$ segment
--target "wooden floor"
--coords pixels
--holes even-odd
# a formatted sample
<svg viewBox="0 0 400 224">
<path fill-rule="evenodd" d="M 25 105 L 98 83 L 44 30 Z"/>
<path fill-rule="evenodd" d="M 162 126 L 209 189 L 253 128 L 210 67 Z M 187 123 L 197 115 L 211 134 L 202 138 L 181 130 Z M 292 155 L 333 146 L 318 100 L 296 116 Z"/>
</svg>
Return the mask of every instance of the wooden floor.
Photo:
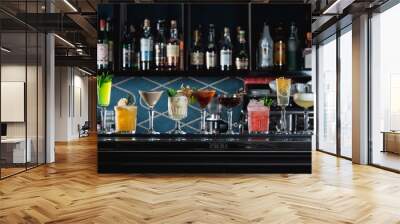
<svg viewBox="0 0 400 224">
<path fill-rule="evenodd" d="M 57 145 L 57 162 L 51 165 L 43 166 L 4 180 L 0 181 L 0 222 L 9 224 L 20 223 L 156 223 L 176 224 L 183 223 L 210 223 L 214 224 L 247 223 L 362 223 L 380 224 L 400 223 L 400 175 L 371 167 L 352 165 L 349 161 L 337 158 L 321 153 L 315 153 L 313 160 L 313 175 L 231 175 L 220 174 L 186 175 L 98 175 L 96 171 L 96 140 L 92 138 L 83 141 Z"/>
</svg>

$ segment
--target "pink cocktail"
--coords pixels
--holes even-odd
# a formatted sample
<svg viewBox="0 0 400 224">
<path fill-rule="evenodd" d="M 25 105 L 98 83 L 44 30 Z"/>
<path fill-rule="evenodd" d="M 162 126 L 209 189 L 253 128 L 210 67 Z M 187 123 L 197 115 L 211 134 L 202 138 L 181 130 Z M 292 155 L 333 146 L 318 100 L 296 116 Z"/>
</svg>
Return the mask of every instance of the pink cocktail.
<svg viewBox="0 0 400 224">
<path fill-rule="evenodd" d="M 263 102 L 260 102 L 256 100 L 251 100 L 248 105 L 247 107 L 248 115 L 248 127 L 249 133 L 268 133 L 269 131 L 269 114 L 270 110 L 269 107 L 264 106 Z"/>
</svg>

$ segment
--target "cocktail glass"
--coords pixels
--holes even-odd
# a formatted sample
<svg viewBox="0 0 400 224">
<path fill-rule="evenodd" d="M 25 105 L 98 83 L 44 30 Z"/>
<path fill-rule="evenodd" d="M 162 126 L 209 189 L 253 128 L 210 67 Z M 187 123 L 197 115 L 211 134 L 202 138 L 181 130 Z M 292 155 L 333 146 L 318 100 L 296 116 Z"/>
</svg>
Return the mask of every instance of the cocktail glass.
<svg viewBox="0 0 400 224">
<path fill-rule="evenodd" d="M 249 133 L 268 133 L 269 131 L 269 118 L 270 108 L 266 106 L 264 106 L 264 103 L 256 100 L 250 100 L 250 101 L 247 107 L 248 117 L 248 129 Z"/>
<path fill-rule="evenodd" d="M 137 107 L 133 105 L 127 105 L 125 106 L 116 106 L 114 107 L 115 113 L 115 122 L 116 132 L 121 133 L 132 133 L 132 134 L 136 132 L 137 114 Z"/>
<path fill-rule="evenodd" d="M 168 97 L 168 113 L 171 119 L 173 119 L 176 123 L 176 128 L 172 131 L 169 133 L 174 134 L 186 134 L 181 128 L 181 120 L 186 118 L 187 117 L 188 105 L 188 99 L 185 95 L 181 94 L 179 94 L 173 97 Z"/>
<path fill-rule="evenodd" d="M 154 129 L 154 108 L 155 106 L 158 102 L 163 92 L 164 91 L 143 91 L 139 90 L 139 93 L 142 99 L 147 105 L 149 108 L 149 127 L 147 131 L 148 134 L 159 134 L 159 132 L 156 132 Z"/>
<path fill-rule="evenodd" d="M 201 111 L 201 120 L 200 133 L 203 134 L 209 134 L 209 133 L 206 129 L 206 119 L 207 113 L 206 108 L 209 103 L 210 103 L 216 93 L 216 91 L 211 89 L 205 89 L 201 90 L 198 90 L 193 93 L 194 96 L 199 104 Z"/>
<path fill-rule="evenodd" d="M 102 82 L 97 86 L 98 106 L 101 107 L 101 124 L 100 133 L 106 133 L 107 131 L 107 127 L 106 129 L 107 124 L 106 117 L 106 108 L 109 106 L 110 102 L 111 92 L 112 86 L 112 82 L 111 80 L 106 82 Z"/>
<path fill-rule="evenodd" d="M 224 94 L 219 97 L 219 103 L 227 109 L 228 121 L 228 129 L 226 133 L 227 134 L 238 134 L 238 133 L 233 131 L 232 125 L 233 121 L 233 108 L 241 104 L 242 99 L 241 95 L 237 94 Z"/>
<path fill-rule="evenodd" d="M 285 108 L 289 105 L 290 94 L 291 88 L 291 79 L 283 78 L 285 77 L 281 77 L 277 79 L 276 78 L 277 94 L 277 104 L 282 108 L 281 113 L 280 128 L 279 132 L 283 134 L 288 134 L 288 129 L 286 119 L 286 112 Z"/>
<path fill-rule="evenodd" d="M 294 93 L 293 99 L 296 104 L 304 109 L 304 133 L 306 134 L 308 134 L 312 131 L 309 131 L 309 116 L 308 109 L 314 105 L 314 94 L 312 93 L 296 93 L 295 95 Z"/>
</svg>

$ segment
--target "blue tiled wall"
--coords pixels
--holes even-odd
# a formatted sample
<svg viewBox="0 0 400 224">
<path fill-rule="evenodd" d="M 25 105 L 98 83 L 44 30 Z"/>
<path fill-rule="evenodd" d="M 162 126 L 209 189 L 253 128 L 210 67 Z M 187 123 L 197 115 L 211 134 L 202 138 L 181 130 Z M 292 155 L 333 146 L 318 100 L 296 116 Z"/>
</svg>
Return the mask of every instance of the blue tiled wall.
<svg viewBox="0 0 400 224">
<path fill-rule="evenodd" d="M 159 102 L 155 108 L 155 120 L 154 122 L 156 131 L 162 132 L 167 132 L 175 128 L 175 122 L 168 117 L 167 98 L 168 97 L 166 91 L 169 88 L 174 88 L 178 89 L 183 84 L 199 89 L 207 87 L 215 89 L 217 94 L 226 93 L 234 93 L 244 86 L 242 78 L 224 77 L 179 77 L 151 76 L 153 77 L 115 77 L 113 80 L 113 85 L 109 110 L 113 110 L 113 108 L 121 97 L 126 97 L 128 93 L 132 94 L 138 107 L 138 115 L 137 132 L 140 133 L 144 132 L 148 126 L 148 109 L 144 102 L 140 100 L 138 90 L 165 90 Z M 199 131 L 200 121 L 200 110 L 197 104 L 189 106 L 188 117 L 182 121 L 182 126 L 185 131 L 191 133 L 196 133 Z M 238 121 L 240 113 L 240 109 L 239 107 L 234 110 L 234 121 Z M 226 121 L 226 111 L 222 110 L 222 118 Z"/>
</svg>

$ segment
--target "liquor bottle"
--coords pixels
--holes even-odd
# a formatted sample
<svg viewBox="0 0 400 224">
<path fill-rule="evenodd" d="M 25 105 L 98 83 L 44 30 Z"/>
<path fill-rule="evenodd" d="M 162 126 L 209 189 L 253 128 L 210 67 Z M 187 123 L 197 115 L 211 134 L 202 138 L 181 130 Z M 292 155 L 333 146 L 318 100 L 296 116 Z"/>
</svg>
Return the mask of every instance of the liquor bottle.
<svg viewBox="0 0 400 224">
<path fill-rule="evenodd" d="M 113 58 L 114 53 L 113 52 L 114 48 L 114 44 L 112 36 L 113 35 L 112 30 L 112 22 L 110 17 L 108 17 L 106 23 L 106 27 L 105 31 L 107 36 L 108 42 L 108 68 L 111 70 L 113 70 L 113 66 L 114 66 L 113 62 L 114 56 Z"/>
<path fill-rule="evenodd" d="M 303 50 L 304 64 L 304 68 L 307 69 L 311 69 L 312 67 L 312 34 L 311 32 L 307 32 L 306 35 L 306 45 L 307 47 Z"/>
<path fill-rule="evenodd" d="M 140 70 L 140 63 L 141 65 L 140 59 L 141 61 L 140 52 L 140 38 L 138 35 L 138 33 L 134 25 L 130 25 L 129 30 L 129 35 L 130 41 L 132 44 L 132 53 L 131 58 L 132 70 Z"/>
<path fill-rule="evenodd" d="M 133 66 L 132 65 L 133 60 L 132 59 L 133 48 L 131 39 L 131 34 L 129 31 L 128 25 L 126 24 L 125 24 L 123 33 L 122 42 L 122 70 L 127 71 L 131 71 Z"/>
<path fill-rule="evenodd" d="M 176 20 L 171 20 L 170 34 L 170 38 L 167 45 L 167 56 L 168 68 L 171 70 L 177 70 L 179 69 L 179 65 L 180 59 L 179 60 L 180 46 L 180 42 L 178 38 L 178 33 Z"/>
<path fill-rule="evenodd" d="M 155 54 L 155 69 L 158 70 L 162 70 L 165 68 L 167 61 L 166 44 L 166 40 L 164 30 L 165 25 L 165 20 L 159 20 L 157 23 L 157 34 L 155 40 L 154 48 Z"/>
<path fill-rule="evenodd" d="M 292 71 L 297 69 L 298 45 L 299 45 L 297 29 L 296 25 L 292 22 L 291 26 L 290 27 L 290 34 L 287 43 L 287 68 Z"/>
<path fill-rule="evenodd" d="M 247 70 L 248 68 L 249 61 L 248 57 L 248 53 L 246 45 L 245 35 L 245 31 L 244 30 L 240 30 L 239 33 L 239 51 L 237 55 L 236 56 L 235 61 L 236 69 L 239 70 Z"/>
<path fill-rule="evenodd" d="M 144 21 L 142 37 L 140 39 L 140 43 L 141 61 L 141 70 L 150 70 L 152 65 L 153 60 L 153 38 L 151 34 L 150 20 L 146 19 Z"/>
<path fill-rule="evenodd" d="M 270 32 L 269 26 L 265 22 L 264 24 L 263 31 L 261 37 L 259 41 L 258 52 L 258 68 L 261 69 L 266 69 L 273 66 L 273 47 L 274 43 L 272 38 Z"/>
<path fill-rule="evenodd" d="M 224 33 L 223 38 L 221 42 L 220 55 L 220 66 L 222 71 L 232 70 L 232 44 L 230 36 L 230 31 L 228 27 L 225 27 L 224 29 Z"/>
<path fill-rule="evenodd" d="M 216 69 L 217 65 L 217 51 L 215 41 L 215 31 L 214 24 L 210 24 L 209 27 L 208 41 L 206 53 L 206 69 L 208 70 L 212 70 Z"/>
<path fill-rule="evenodd" d="M 179 56 L 180 54 L 179 61 L 180 59 L 179 63 L 179 67 L 182 72 L 185 68 L 184 67 L 185 62 L 184 64 L 184 41 L 183 34 L 180 34 L 179 43 Z"/>
<path fill-rule="evenodd" d="M 193 37 L 194 40 L 192 48 L 190 55 L 190 64 L 192 69 L 195 70 L 199 70 L 203 69 L 204 65 L 204 51 L 201 44 L 201 34 L 200 30 L 201 28 L 199 25 L 199 28 L 193 31 Z"/>
<path fill-rule="evenodd" d="M 107 34 L 105 31 L 106 22 L 104 19 L 100 19 L 99 24 L 100 31 L 98 35 L 97 48 L 97 69 L 100 70 L 104 70 L 108 69 L 108 45 Z"/>
<path fill-rule="evenodd" d="M 280 23 L 275 29 L 275 39 L 276 39 L 274 43 L 274 64 L 277 68 L 282 69 L 286 66 L 286 51 L 285 32 L 282 23 Z"/>
</svg>

